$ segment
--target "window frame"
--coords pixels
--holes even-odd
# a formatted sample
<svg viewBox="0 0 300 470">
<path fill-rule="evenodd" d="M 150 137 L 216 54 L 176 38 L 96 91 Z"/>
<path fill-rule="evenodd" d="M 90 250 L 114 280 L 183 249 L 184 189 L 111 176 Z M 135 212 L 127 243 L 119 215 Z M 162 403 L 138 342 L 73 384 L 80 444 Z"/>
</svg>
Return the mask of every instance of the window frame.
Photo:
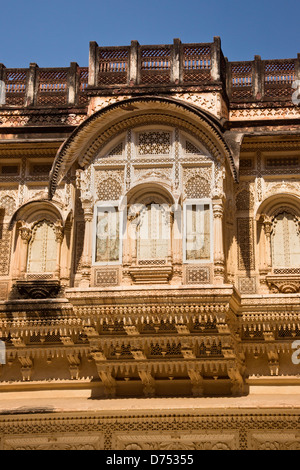
<svg viewBox="0 0 300 470">
<path fill-rule="evenodd" d="M 291 269 L 296 268 L 299 266 L 297 264 L 293 265 L 289 265 L 287 266 L 286 264 L 282 265 L 275 264 L 274 255 L 274 231 L 278 222 L 275 223 L 275 219 L 276 219 L 282 214 L 286 214 L 290 215 L 294 218 L 298 218 L 297 214 L 293 213 L 295 212 L 291 210 L 288 209 L 290 208 L 283 207 L 282 210 L 277 211 L 277 213 L 273 215 L 272 226 L 272 230 L 270 238 L 270 254 L 272 271 L 276 270 L 277 269 Z M 291 249 L 291 240 L 289 237 L 289 249 Z M 288 257 L 290 258 L 292 257 L 292 253 L 290 251 Z M 284 257 L 285 257 L 287 253 L 286 254 L 284 250 Z"/>
<path fill-rule="evenodd" d="M 203 198 L 201 199 L 187 199 L 183 204 L 183 238 L 182 242 L 183 258 L 183 264 L 212 264 L 214 257 L 214 248 L 213 215 L 213 211 L 212 200 L 209 198 Z M 187 257 L 187 207 L 194 205 L 201 205 L 199 204 L 205 205 L 209 205 L 210 217 L 210 258 L 206 259 L 188 260 Z"/>
<path fill-rule="evenodd" d="M 104 201 L 100 202 L 97 202 L 94 207 L 93 226 L 93 235 L 92 258 L 92 266 L 106 266 L 121 265 L 123 257 L 123 238 L 124 229 L 123 225 L 124 219 L 124 211 L 120 209 L 120 201 Z M 108 209 L 114 208 L 112 207 L 116 208 L 119 215 L 119 259 L 116 261 L 96 261 L 96 257 L 97 223 L 98 208 L 106 209 L 110 210 Z"/>
</svg>

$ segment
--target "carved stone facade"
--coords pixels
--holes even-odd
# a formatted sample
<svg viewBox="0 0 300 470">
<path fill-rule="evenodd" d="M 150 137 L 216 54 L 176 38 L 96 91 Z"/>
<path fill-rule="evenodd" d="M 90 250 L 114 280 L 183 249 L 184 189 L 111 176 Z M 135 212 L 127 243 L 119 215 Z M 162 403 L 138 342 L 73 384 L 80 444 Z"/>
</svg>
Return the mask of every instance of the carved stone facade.
<svg viewBox="0 0 300 470">
<path fill-rule="evenodd" d="M 0 390 L 3 401 L 0 411 L 0 449 L 165 450 L 298 449 L 299 371 L 297 348 L 300 338 L 300 142 L 299 109 L 291 81 L 283 72 L 286 68 L 295 81 L 299 80 L 300 60 L 261 61 L 257 55 L 253 62 L 231 63 L 223 55 L 218 37 L 210 44 L 183 44 L 177 39 L 171 46 L 141 46 L 134 40 L 130 47 L 102 48 L 91 42 L 89 68 L 73 64 L 63 69 L 7 69 L 0 63 L 0 78 L 6 85 L 6 102 L 0 106 L 0 340 L 5 346 L 5 360 L 0 366 Z M 152 412 L 158 402 L 166 412 Z M 134 413 L 123 410 L 129 399 Z"/>
</svg>

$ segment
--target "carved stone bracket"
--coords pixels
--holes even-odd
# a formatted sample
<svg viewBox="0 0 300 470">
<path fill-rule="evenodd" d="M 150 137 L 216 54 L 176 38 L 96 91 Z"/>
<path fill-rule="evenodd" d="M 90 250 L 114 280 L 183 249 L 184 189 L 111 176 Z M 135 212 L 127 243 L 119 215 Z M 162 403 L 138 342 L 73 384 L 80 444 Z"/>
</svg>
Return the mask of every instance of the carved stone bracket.
<svg viewBox="0 0 300 470">
<path fill-rule="evenodd" d="M 294 294 L 300 292 L 300 275 L 269 275 L 265 278 L 271 293 Z"/>
<path fill-rule="evenodd" d="M 61 286 L 59 280 L 36 280 L 28 281 L 16 281 L 16 287 L 18 292 L 22 298 L 29 299 L 40 299 L 53 298 L 57 296 L 60 290 Z"/>
</svg>

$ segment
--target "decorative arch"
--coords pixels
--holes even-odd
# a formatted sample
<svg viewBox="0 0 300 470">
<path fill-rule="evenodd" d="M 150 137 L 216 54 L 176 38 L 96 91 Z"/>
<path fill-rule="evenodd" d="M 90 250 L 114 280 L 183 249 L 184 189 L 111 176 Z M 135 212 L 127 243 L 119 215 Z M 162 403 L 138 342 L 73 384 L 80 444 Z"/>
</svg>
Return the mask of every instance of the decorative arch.
<svg viewBox="0 0 300 470">
<path fill-rule="evenodd" d="M 70 167 L 76 162 L 83 168 L 88 165 L 109 140 L 127 129 L 143 125 L 156 124 L 166 124 L 183 130 L 199 139 L 218 163 L 223 164 L 227 160 L 236 181 L 237 173 L 232 153 L 224 138 L 220 122 L 212 115 L 192 105 L 170 98 L 164 98 L 153 96 L 143 96 L 145 97 L 134 98 L 115 103 L 97 112 L 91 116 L 75 130 L 58 151 L 50 174 L 49 197 L 52 198 L 58 185 Z"/>
<path fill-rule="evenodd" d="M 268 198 L 259 206 L 256 217 L 260 234 L 259 238 L 262 269 L 266 274 L 266 280 L 271 292 L 292 293 L 299 292 L 300 288 L 300 198 L 294 195 L 286 193 L 281 193 Z"/>
<path fill-rule="evenodd" d="M 291 210 L 300 215 L 300 198 L 296 195 L 287 192 L 285 193 L 279 193 L 271 196 L 263 201 L 258 208 L 256 212 L 256 218 L 257 222 L 264 214 L 270 217 L 277 211 L 275 210 L 280 210 L 283 205 L 289 207 Z"/>
<path fill-rule="evenodd" d="M 13 215 L 10 222 L 10 229 L 15 228 L 15 245 L 13 267 L 14 278 L 17 280 L 42 279 L 60 279 L 60 273 L 61 247 L 64 237 L 64 227 L 65 221 L 62 213 L 59 207 L 53 202 L 46 200 L 40 200 L 36 201 L 31 201 L 21 206 Z"/>
<path fill-rule="evenodd" d="M 17 209 L 12 215 L 10 222 L 11 229 L 16 223 L 20 221 L 25 221 L 27 224 L 31 224 L 37 221 L 41 218 L 48 218 L 51 222 L 55 222 L 60 221 L 64 226 L 65 218 L 61 210 L 56 203 L 52 201 L 44 200 L 34 200 L 26 203 Z"/>
</svg>

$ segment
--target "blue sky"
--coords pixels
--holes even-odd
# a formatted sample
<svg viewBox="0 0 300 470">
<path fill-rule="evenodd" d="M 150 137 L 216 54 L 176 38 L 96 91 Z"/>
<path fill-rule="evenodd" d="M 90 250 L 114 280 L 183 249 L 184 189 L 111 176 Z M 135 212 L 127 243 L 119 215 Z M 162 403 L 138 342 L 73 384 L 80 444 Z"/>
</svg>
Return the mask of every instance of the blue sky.
<svg viewBox="0 0 300 470">
<path fill-rule="evenodd" d="M 174 38 L 179 38 L 185 43 L 212 42 L 214 36 L 221 36 L 223 53 L 230 60 L 252 60 L 255 54 L 261 55 L 263 59 L 286 58 L 294 58 L 300 50 L 299 30 L 300 20 L 300 0 L 255 0 L 249 1 L 223 0 L 125 0 L 50 0 L 14 0 L 6 1 L 2 0 L 0 6 L 0 32 L 2 36 L 0 54 L 0 61 L 7 67 L 28 67 L 30 62 L 35 62 L 41 67 L 58 67 L 68 66 L 70 62 L 76 62 L 82 66 L 88 65 L 89 41 L 95 41 L 100 45 L 106 46 L 129 45 L 132 40 L 138 40 L 140 44 L 171 44 Z"/>
</svg>

